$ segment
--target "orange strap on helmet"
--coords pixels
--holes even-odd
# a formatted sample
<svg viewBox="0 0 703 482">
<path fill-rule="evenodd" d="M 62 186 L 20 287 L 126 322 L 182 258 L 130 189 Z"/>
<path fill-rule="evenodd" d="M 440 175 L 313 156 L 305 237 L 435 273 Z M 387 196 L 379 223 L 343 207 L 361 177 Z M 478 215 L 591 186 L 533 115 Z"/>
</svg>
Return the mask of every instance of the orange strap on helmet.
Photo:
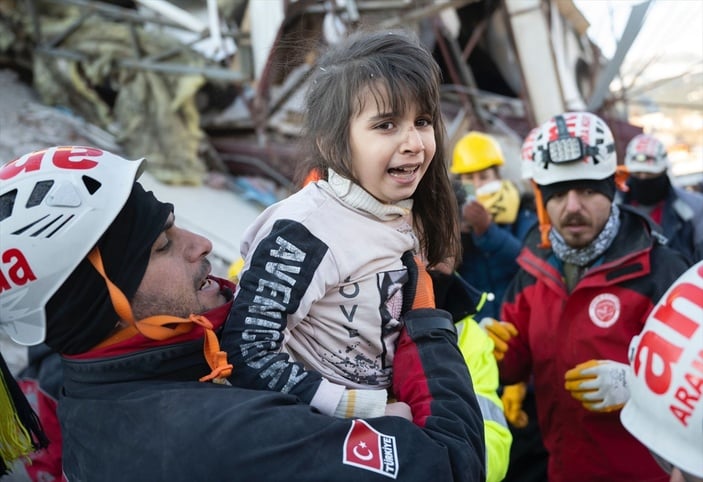
<svg viewBox="0 0 703 482">
<path fill-rule="evenodd" d="M 548 235 L 551 228 L 551 224 L 543 202 L 543 199 L 541 191 L 535 181 L 531 179 L 530 181 L 534 192 L 536 211 L 539 223 L 540 237 L 541 241 L 538 247 L 547 249 L 551 247 Z"/>
<path fill-rule="evenodd" d="M 212 323 L 204 316 L 191 314 L 188 319 L 169 315 L 159 315 L 148 317 L 139 321 L 135 320 L 131 307 L 125 295 L 106 275 L 99 250 L 96 246 L 88 255 L 89 261 L 105 280 L 113 305 L 118 316 L 128 325 L 99 344 L 96 348 L 108 346 L 127 339 L 138 333 L 152 340 L 164 340 L 179 335 L 187 333 L 196 325 L 202 326 L 205 332 L 204 347 L 204 356 L 211 369 L 211 373 L 199 379 L 201 381 L 212 381 L 218 383 L 224 383 L 225 379 L 231 375 L 233 366 L 227 363 L 227 357 L 225 352 L 220 350 L 219 342 L 214 332 Z"/>
</svg>

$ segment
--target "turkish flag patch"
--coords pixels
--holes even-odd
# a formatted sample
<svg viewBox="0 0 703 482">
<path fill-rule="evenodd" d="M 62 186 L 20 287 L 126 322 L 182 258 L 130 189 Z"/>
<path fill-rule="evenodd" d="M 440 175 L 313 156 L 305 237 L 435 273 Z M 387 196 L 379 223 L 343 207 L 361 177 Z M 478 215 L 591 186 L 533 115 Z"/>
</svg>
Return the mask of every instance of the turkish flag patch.
<svg viewBox="0 0 703 482">
<path fill-rule="evenodd" d="M 366 422 L 360 419 L 352 420 L 351 427 L 345 439 L 343 450 L 343 463 L 382 474 L 391 478 L 396 479 L 399 468 L 395 437 L 383 434 L 377 431 Z"/>
</svg>

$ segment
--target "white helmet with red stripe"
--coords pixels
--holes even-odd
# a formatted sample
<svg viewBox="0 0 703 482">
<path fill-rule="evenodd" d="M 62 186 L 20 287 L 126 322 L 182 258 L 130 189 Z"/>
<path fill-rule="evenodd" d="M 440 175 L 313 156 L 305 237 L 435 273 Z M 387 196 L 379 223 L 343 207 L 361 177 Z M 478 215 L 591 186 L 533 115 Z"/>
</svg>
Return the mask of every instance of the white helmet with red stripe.
<svg viewBox="0 0 703 482">
<path fill-rule="evenodd" d="M 25 345 L 39 344 L 44 340 L 46 331 L 45 304 L 93 247 L 117 216 L 130 195 L 134 180 L 138 177 L 143 159 L 131 161 L 97 148 L 78 146 L 60 146 L 29 153 L 0 167 L 0 329 L 16 342 Z"/>
<path fill-rule="evenodd" d="M 628 168 L 629 172 L 658 174 L 664 172 L 669 166 L 668 155 L 665 147 L 661 141 L 650 135 L 645 134 L 641 134 L 634 137 L 627 145 L 625 159 L 625 166 Z"/>
<path fill-rule="evenodd" d="M 703 260 L 695 265 L 688 269 L 668 290 L 651 312 L 641 333 L 632 340 L 629 351 L 631 369 L 628 375 L 630 398 L 621 412 L 620 419 L 625 428 L 660 458 L 682 471 L 703 478 L 703 398 L 700 391 L 703 387 Z"/>
<path fill-rule="evenodd" d="M 613 175 L 616 171 L 617 161 L 613 134 L 605 122 L 600 117 L 588 112 L 568 112 L 553 117 L 540 126 L 533 143 L 531 174 L 537 184 L 544 185 L 567 181 L 582 180 L 601 180 Z"/>
<path fill-rule="evenodd" d="M 521 178 L 524 180 L 532 179 L 533 156 L 535 139 L 540 129 L 539 127 L 533 127 L 523 141 L 521 148 Z"/>
</svg>

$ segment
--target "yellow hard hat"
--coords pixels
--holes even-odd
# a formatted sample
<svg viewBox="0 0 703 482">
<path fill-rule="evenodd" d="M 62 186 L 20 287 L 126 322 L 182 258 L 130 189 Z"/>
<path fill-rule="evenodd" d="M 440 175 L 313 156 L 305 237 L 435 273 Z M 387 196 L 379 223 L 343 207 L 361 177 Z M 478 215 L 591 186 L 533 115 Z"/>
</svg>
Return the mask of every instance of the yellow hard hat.
<svg viewBox="0 0 703 482">
<path fill-rule="evenodd" d="M 450 171 L 455 174 L 462 174 L 471 173 L 483 170 L 493 166 L 499 166 L 504 164 L 504 159 L 501 148 L 497 142 L 492 136 L 476 131 L 471 131 L 460 139 L 455 146 L 453 153 L 453 159 Z"/>
</svg>

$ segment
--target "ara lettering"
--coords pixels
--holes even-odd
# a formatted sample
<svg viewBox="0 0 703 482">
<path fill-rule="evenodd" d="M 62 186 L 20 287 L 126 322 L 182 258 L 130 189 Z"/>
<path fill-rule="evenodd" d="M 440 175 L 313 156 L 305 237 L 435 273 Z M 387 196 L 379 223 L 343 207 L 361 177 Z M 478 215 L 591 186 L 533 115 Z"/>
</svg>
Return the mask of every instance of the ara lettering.
<svg viewBox="0 0 703 482">
<path fill-rule="evenodd" d="M 700 401 L 703 390 L 703 351 L 699 351 L 692 364 L 693 369 L 684 375 L 684 383 L 676 389 L 675 394 L 676 401 L 671 404 L 669 408 L 672 413 L 679 421 L 684 426 L 688 426 L 688 422 Z"/>
</svg>

